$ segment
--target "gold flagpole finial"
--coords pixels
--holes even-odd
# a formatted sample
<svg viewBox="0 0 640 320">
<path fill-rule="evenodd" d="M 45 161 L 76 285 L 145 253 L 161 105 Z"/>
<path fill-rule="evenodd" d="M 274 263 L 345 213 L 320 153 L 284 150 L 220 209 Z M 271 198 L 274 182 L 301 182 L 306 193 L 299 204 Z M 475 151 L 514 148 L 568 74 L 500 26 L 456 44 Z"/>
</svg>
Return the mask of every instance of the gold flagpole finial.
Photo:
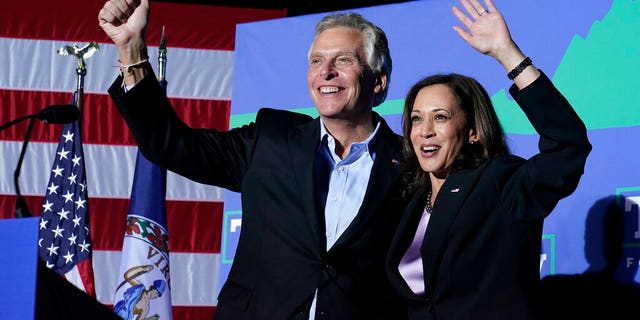
<svg viewBox="0 0 640 320">
<path fill-rule="evenodd" d="M 165 40 L 165 28 L 163 25 L 162 31 L 161 40 L 159 48 L 158 61 L 158 80 L 161 81 L 166 81 L 166 72 L 167 54 L 167 50 Z"/>
</svg>

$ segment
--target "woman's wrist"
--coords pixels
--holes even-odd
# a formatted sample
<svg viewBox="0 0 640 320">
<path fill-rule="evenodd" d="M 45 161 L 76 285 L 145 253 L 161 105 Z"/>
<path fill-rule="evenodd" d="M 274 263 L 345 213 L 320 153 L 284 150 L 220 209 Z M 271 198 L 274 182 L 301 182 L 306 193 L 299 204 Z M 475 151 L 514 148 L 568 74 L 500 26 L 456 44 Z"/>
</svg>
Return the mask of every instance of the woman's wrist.
<svg viewBox="0 0 640 320">
<path fill-rule="evenodd" d="M 516 44 L 512 40 L 511 42 L 499 49 L 495 55 L 494 58 L 502 65 L 506 72 L 510 72 L 520 64 L 526 57 Z"/>
</svg>

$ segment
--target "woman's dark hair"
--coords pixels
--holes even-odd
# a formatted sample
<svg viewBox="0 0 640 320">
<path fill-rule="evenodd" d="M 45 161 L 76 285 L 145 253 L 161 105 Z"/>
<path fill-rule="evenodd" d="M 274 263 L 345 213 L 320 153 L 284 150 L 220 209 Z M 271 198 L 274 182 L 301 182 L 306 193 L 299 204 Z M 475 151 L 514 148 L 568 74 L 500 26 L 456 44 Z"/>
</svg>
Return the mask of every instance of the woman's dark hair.
<svg viewBox="0 0 640 320">
<path fill-rule="evenodd" d="M 481 84 L 474 79 L 463 75 L 453 73 L 451 74 L 440 74 L 429 76 L 415 83 L 408 93 L 405 99 L 402 123 L 404 138 L 405 170 L 405 187 L 404 194 L 409 195 L 419 187 L 425 184 L 429 180 L 428 173 L 421 169 L 410 138 L 412 126 L 411 115 L 413 105 L 420 90 L 431 85 L 441 84 L 449 87 L 457 98 L 459 107 L 465 113 L 466 127 L 475 129 L 480 140 L 473 144 L 465 144 L 453 164 L 450 172 L 477 167 L 487 160 L 499 154 L 508 154 L 509 150 L 505 140 L 504 133 L 488 94 Z"/>
</svg>

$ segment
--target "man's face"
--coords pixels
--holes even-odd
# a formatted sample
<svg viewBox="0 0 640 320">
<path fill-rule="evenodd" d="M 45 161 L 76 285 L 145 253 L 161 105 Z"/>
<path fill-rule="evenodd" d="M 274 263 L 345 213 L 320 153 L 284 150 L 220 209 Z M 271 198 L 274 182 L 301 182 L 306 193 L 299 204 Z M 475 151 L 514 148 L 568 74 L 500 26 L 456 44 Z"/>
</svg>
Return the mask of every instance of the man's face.
<svg viewBox="0 0 640 320">
<path fill-rule="evenodd" d="M 352 119 L 363 112 L 371 109 L 374 93 L 380 90 L 381 85 L 375 86 L 375 80 L 370 69 L 367 64 L 364 48 L 364 36 L 359 30 L 343 27 L 337 27 L 324 30 L 313 42 L 310 52 L 308 75 L 308 84 L 311 97 L 320 115 L 325 118 L 346 119 Z"/>
</svg>

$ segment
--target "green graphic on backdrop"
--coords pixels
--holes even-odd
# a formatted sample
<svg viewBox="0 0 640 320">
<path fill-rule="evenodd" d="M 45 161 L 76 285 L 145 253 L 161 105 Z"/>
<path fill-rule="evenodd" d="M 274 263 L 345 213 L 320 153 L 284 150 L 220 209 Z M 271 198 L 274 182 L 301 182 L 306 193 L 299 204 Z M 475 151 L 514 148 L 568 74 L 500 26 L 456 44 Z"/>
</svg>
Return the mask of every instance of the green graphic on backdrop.
<svg viewBox="0 0 640 320">
<path fill-rule="evenodd" d="M 571 42 L 553 77 L 553 82 L 569 101 L 589 129 L 616 128 L 640 125 L 640 92 L 637 88 L 640 66 L 637 60 L 640 55 L 640 18 L 640 1 L 616 0 L 602 21 L 595 21 L 585 39 L 575 36 Z M 535 133 L 515 103 L 507 98 L 506 93 L 502 91 L 493 96 L 492 100 L 501 119 L 509 119 L 509 123 L 502 123 L 507 133 L 531 134 Z"/>
<path fill-rule="evenodd" d="M 640 0 L 616 0 L 602 21 L 595 21 L 585 39 L 576 35 L 569 45 L 553 77 L 553 81 L 574 107 L 589 129 L 616 128 L 640 125 L 640 92 L 638 85 L 640 74 L 640 65 L 637 61 L 640 57 Z M 491 97 L 500 119 L 510 119 L 502 124 L 507 133 L 518 134 L 535 134 L 534 129 L 516 104 L 507 94 L 505 90 L 500 90 Z M 404 99 L 387 100 L 374 110 L 382 115 L 397 115 L 402 113 Z M 230 115 L 230 128 L 241 126 L 255 120 L 256 113 Z M 316 117 L 319 113 L 312 107 L 290 110 Z"/>
</svg>

